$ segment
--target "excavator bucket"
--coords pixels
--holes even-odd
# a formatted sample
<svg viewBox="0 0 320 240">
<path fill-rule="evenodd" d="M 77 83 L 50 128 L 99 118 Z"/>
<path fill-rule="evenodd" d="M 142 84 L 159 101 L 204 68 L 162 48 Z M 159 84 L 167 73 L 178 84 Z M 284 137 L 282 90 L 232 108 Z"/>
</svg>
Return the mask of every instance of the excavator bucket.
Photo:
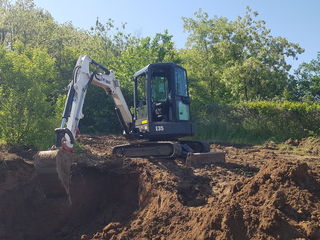
<svg viewBox="0 0 320 240">
<path fill-rule="evenodd" d="M 186 165 L 192 167 L 199 167 L 203 165 L 210 164 L 219 163 L 223 163 L 225 162 L 225 158 L 226 152 L 208 152 L 204 153 L 188 153 L 188 155 L 186 159 Z"/>
<path fill-rule="evenodd" d="M 41 151 L 37 153 L 34 159 L 34 164 L 38 179 L 45 194 L 47 198 L 59 198 L 64 197 L 69 198 L 70 171 L 71 165 L 75 158 L 73 154 L 62 150 L 58 149 L 56 150 Z"/>
</svg>

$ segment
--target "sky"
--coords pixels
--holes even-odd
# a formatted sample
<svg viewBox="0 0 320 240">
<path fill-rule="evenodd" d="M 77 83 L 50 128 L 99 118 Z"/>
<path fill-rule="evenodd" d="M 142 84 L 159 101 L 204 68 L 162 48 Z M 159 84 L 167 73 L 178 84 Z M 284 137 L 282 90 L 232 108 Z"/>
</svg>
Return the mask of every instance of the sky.
<svg viewBox="0 0 320 240">
<path fill-rule="evenodd" d="M 173 38 L 177 48 L 184 48 L 188 36 L 183 29 L 183 22 L 182 17 L 194 17 L 194 13 L 200 8 L 211 16 L 226 17 L 231 20 L 235 20 L 239 16 L 244 16 L 247 6 L 260 13 L 258 19 L 266 20 L 266 26 L 270 29 L 273 36 L 279 36 L 287 38 L 291 42 L 299 43 L 306 51 L 300 55 L 298 61 L 288 60 L 295 69 L 301 62 L 308 62 L 316 57 L 318 52 L 320 52 L 320 0 L 211 0 L 160 0 L 156 1 L 148 0 L 58 0 L 34 0 L 37 6 L 45 9 L 49 11 L 57 22 L 61 23 L 68 22 L 72 22 L 75 27 L 87 29 L 94 25 L 97 18 L 103 23 L 110 18 L 119 26 L 123 23 L 127 23 L 127 32 L 141 37 L 152 36 L 167 29 Z"/>
</svg>

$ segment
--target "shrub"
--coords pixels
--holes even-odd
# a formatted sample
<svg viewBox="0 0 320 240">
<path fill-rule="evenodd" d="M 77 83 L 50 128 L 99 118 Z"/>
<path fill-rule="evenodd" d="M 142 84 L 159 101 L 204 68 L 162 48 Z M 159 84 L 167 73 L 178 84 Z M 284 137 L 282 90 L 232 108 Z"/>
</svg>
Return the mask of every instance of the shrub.
<svg viewBox="0 0 320 240">
<path fill-rule="evenodd" d="M 21 144 L 33 146 L 40 149 L 44 149 L 54 142 L 53 137 L 54 132 L 52 130 L 56 121 L 54 113 L 54 101 L 50 97 L 50 83 L 55 77 L 54 59 L 51 58 L 44 49 L 25 49 L 22 44 L 16 44 L 12 51 L 5 50 L 1 50 L 0 77 L 0 138 L 8 143 L 15 144 Z"/>
<path fill-rule="evenodd" d="M 194 115 L 198 130 L 198 136 L 202 138 L 224 141 L 259 143 L 268 140 L 283 141 L 289 138 L 296 138 L 298 139 L 309 136 L 320 136 L 319 122 L 320 120 L 320 103 L 291 102 L 287 101 L 282 102 L 268 101 L 258 101 L 256 102 L 245 102 L 234 105 L 223 105 L 217 104 L 207 105 L 197 109 Z"/>
</svg>

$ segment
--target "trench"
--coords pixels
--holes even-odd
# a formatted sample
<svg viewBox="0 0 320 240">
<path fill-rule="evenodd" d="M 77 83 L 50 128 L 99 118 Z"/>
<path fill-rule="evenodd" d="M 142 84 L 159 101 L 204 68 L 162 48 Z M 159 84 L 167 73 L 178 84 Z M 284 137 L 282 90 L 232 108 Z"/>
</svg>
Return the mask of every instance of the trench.
<svg viewBox="0 0 320 240">
<path fill-rule="evenodd" d="M 12 159 L 0 163 L 0 239 L 12 240 L 75 239 L 80 239 L 82 234 L 91 235 L 98 231 L 110 222 L 126 222 L 139 207 L 141 196 L 139 198 L 139 179 L 140 173 L 136 170 L 120 166 L 110 166 L 110 164 L 101 163 L 92 165 L 88 165 L 84 163 L 77 163 L 72 166 L 71 170 L 70 193 L 72 200 L 72 205 L 64 198 L 55 198 L 47 199 L 36 177 L 33 165 L 25 162 L 21 159 Z"/>
</svg>

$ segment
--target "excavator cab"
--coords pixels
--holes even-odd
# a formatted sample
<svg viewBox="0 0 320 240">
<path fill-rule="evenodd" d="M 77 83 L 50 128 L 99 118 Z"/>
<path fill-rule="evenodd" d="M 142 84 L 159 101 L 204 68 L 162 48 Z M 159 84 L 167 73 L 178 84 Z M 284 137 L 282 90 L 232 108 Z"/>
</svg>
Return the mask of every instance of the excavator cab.
<svg viewBox="0 0 320 240">
<path fill-rule="evenodd" d="M 177 64 L 171 63 L 153 63 L 138 71 L 134 75 L 134 121 L 135 127 L 143 138 L 146 138 L 154 140 L 171 140 L 186 136 L 190 136 L 194 135 L 194 128 L 190 116 L 190 100 L 188 90 L 188 84 L 186 70 Z"/>
</svg>

